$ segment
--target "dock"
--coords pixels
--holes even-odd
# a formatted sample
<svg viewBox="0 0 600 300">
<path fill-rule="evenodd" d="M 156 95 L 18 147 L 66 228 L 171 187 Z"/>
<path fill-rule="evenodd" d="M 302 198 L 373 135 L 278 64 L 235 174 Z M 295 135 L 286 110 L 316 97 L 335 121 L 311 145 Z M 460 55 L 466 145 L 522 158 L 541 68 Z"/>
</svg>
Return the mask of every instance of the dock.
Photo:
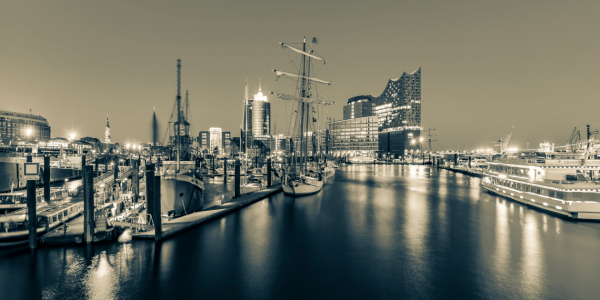
<svg viewBox="0 0 600 300">
<path fill-rule="evenodd" d="M 165 239 L 185 230 L 192 228 L 201 224 L 222 216 L 228 213 L 273 195 L 282 191 L 282 187 L 279 182 L 271 187 L 236 198 L 234 198 L 227 202 L 219 205 L 213 206 L 207 209 L 174 219 L 170 221 L 162 223 L 162 238 Z M 149 229 L 149 230 L 132 234 L 132 238 L 137 239 L 155 239 L 155 233 L 154 228 Z"/>
<path fill-rule="evenodd" d="M 483 177 L 483 173 L 472 169 L 466 168 L 468 169 L 462 168 L 456 168 L 451 166 L 447 167 L 441 166 L 438 168 L 460 173 L 474 177 L 478 177 L 481 178 Z"/>
<path fill-rule="evenodd" d="M 83 237 L 84 233 L 83 226 L 84 217 L 81 215 L 68 222 L 66 233 L 64 230 L 64 225 L 57 228 L 42 236 L 39 240 L 41 244 L 50 244 L 54 245 L 75 244 L 83 243 Z M 96 231 L 94 235 L 94 242 L 108 241 L 118 238 L 119 232 L 117 228 L 111 228 L 104 231 Z"/>
</svg>

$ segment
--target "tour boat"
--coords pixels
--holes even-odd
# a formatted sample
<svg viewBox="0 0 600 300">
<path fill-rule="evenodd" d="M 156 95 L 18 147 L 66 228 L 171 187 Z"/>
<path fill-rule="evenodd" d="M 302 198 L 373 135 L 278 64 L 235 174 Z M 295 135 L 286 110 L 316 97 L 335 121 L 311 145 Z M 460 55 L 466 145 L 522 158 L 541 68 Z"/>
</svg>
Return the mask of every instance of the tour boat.
<svg viewBox="0 0 600 300">
<path fill-rule="evenodd" d="M 54 206 L 45 206 L 37 209 L 37 234 L 39 236 L 55 228 L 80 215 L 83 211 L 83 202 L 70 202 Z M 26 208 L 6 214 L 0 216 L 0 247 L 5 243 L 19 242 L 27 240 L 29 235 L 28 222 L 28 210 Z"/>
<path fill-rule="evenodd" d="M 518 202 L 573 219 L 584 220 L 600 220 L 600 159 L 588 159 L 588 151 L 583 155 L 574 153 L 556 152 L 550 152 L 540 153 L 536 156 L 528 155 L 524 153 L 517 157 L 506 157 L 497 161 L 491 161 L 488 168 L 484 170 L 484 177 L 482 181 L 482 187 L 489 192 L 500 195 Z"/>
</svg>

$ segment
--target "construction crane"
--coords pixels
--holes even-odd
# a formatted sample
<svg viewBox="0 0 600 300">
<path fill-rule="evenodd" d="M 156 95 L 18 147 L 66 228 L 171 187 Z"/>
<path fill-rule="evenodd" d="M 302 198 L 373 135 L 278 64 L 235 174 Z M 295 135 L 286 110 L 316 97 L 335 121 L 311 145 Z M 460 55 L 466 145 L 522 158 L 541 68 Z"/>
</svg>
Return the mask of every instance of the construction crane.
<svg viewBox="0 0 600 300">
<path fill-rule="evenodd" d="M 508 144 L 511 137 L 514 129 L 514 125 L 513 125 L 509 133 L 496 142 L 490 142 L 491 145 L 495 147 L 499 147 L 499 153 L 503 154 L 504 155 L 508 150 Z"/>
<path fill-rule="evenodd" d="M 577 127 L 575 127 L 570 137 L 567 142 L 566 147 L 567 152 L 571 152 L 575 150 L 576 144 L 578 142 L 581 140 L 581 130 L 577 129 Z"/>
</svg>

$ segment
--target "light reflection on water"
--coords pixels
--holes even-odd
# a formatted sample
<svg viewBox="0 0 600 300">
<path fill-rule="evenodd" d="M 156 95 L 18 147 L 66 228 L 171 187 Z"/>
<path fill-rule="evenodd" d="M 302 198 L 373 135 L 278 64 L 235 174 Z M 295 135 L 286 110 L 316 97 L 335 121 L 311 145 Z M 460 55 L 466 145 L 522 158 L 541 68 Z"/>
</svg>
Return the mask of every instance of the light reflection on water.
<svg viewBox="0 0 600 300">
<path fill-rule="evenodd" d="M 0 252 L 0 290 L 7 299 L 32 298 L 58 299 L 203 298 L 235 299 L 240 298 L 449 298 L 500 298 L 511 299 L 576 298 L 591 299 L 600 294 L 599 275 L 600 224 L 568 221 L 483 192 L 480 187 L 480 179 L 424 166 L 351 165 L 340 169 L 333 180 L 325 184 L 323 191 L 315 195 L 295 198 L 279 194 L 169 239 L 156 247 L 153 242 L 124 239 L 119 243 L 43 248 L 34 253 Z"/>
</svg>

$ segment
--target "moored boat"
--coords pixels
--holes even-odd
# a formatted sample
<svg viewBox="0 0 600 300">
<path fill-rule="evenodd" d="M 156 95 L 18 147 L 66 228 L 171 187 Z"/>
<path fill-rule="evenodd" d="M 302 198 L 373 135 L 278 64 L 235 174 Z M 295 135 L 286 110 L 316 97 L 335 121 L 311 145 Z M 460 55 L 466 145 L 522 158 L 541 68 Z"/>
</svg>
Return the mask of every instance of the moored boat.
<svg viewBox="0 0 600 300">
<path fill-rule="evenodd" d="M 600 220 L 600 159 L 587 159 L 587 154 L 563 153 L 553 152 L 551 153 L 540 153 L 534 156 L 523 155 L 502 160 L 489 162 L 489 167 L 484 170 L 484 176 L 481 185 L 487 191 L 542 210 L 578 220 Z"/>
</svg>

